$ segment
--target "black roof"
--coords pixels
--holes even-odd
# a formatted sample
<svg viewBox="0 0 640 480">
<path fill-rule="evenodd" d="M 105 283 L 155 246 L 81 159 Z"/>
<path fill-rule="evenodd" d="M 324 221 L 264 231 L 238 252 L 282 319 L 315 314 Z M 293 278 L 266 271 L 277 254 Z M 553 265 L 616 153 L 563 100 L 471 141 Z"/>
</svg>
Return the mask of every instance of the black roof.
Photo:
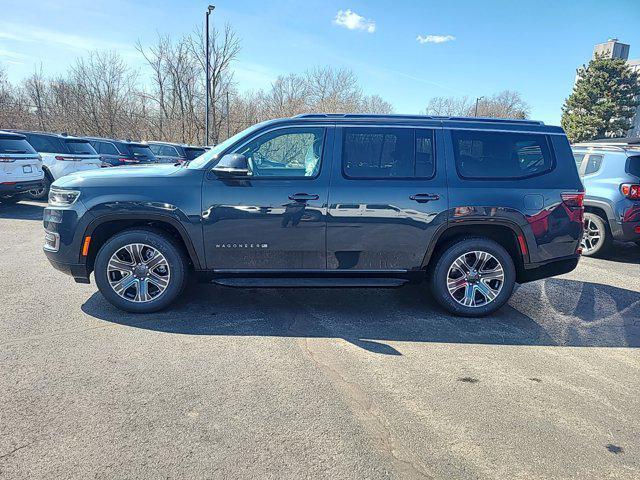
<svg viewBox="0 0 640 480">
<path fill-rule="evenodd" d="M 34 134 L 53 137 L 64 139 L 70 139 L 76 141 L 82 141 L 86 139 L 82 137 L 68 135 L 67 133 L 58 133 L 38 131 L 34 131 L 14 129 L 11 129 L 6 131 L 22 134 Z"/>
<path fill-rule="evenodd" d="M 135 145 L 140 146 L 148 146 L 148 144 L 144 142 L 129 140 L 131 139 L 125 140 L 115 139 L 103 137 L 84 136 L 81 138 L 91 141 L 100 141 L 115 142 L 119 143 Z"/>
</svg>

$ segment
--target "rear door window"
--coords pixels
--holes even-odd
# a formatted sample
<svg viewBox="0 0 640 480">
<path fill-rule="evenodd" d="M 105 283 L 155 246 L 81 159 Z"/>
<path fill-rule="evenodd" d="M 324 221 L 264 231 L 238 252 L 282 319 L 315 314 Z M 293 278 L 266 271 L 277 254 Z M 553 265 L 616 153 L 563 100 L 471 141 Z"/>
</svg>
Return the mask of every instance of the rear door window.
<svg viewBox="0 0 640 480">
<path fill-rule="evenodd" d="M 4 137 L 0 136 L 0 154 L 35 154 L 36 152 L 33 148 L 25 139 L 13 137 Z"/>
<path fill-rule="evenodd" d="M 580 168 L 584 159 L 586 155 L 585 153 L 574 153 L 573 156 L 578 170 L 580 173 Z"/>
<path fill-rule="evenodd" d="M 65 139 L 65 143 L 69 153 L 73 154 L 94 155 L 97 153 L 88 141 L 71 139 Z"/>
<path fill-rule="evenodd" d="M 459 175 L 464 178 L 520 179 L 539 175 L 551 170 L 553 166 L 553 160 L 546 135 L 538 134 L 482 131 L 478 130 L 452 130 L 453 148 Z"/>
<path fill-rule="evenodd" d="M 342 151 L 343 172 L 346 178 L 379 179 L 408 178 L 430 178 L 434 175 L 435 169 L 433 146 L 433 130 L 425 129 L 401 128 L 392 128 L 348 127 L 344 129 Z"/>
</svg>

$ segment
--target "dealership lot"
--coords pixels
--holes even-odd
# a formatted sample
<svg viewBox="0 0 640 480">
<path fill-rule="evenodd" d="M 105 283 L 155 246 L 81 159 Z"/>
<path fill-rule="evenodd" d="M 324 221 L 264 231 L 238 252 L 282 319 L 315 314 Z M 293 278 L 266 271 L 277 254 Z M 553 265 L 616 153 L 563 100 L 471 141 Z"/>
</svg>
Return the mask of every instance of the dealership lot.
<svg viewBox="0 0 640 480">
<path fill-rule="evenodd" d="M 194 284 L 174 309 L 151 315 L 130 315 L 115 309 L 96 292 L 95 285 L 79 285 L 50 267 L 42 252 L 42 204 L 25 202 L 12 206 L 0 205 L 0 293 L 0 478 L 111 477 L 426 478 L 640 478 L 640 247 L 620 243 L 607 259 L 585 258 L 572 274 L 520 286 L 507 306 L 490 319 L 463 319 L 446 315 L 418 285 L 395 290 L 241 290 Z"/>
</svg>

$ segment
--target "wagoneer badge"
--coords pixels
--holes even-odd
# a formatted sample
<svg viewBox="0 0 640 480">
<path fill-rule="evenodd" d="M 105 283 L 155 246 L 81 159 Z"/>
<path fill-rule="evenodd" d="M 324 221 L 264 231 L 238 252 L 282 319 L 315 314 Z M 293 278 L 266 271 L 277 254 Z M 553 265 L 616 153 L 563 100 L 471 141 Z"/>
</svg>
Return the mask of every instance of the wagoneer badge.
<svg viewBox="0 0 640 480">
<path fill-rule="evenodd" d="M 268 244 L 264 243 L 228 243 L 226 244 L 216 244 L 215 247 L 218 248 L 248 248 L 261 249 L 268 248 Z"/>
</svg>

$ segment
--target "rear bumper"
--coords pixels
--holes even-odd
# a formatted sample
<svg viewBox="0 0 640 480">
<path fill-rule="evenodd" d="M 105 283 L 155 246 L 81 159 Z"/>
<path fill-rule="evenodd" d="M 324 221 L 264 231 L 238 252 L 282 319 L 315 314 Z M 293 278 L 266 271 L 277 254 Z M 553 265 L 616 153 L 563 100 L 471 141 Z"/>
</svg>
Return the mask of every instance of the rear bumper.
<svg viewBox="0 0 640 480">
<path fill-rule="evenodd" d="M 29 181 L 10 183 L 0 183 L 0 194 L 16 194 L 25 193 L 30 190 L 40 188 L 43 186 L 43 180 L 35 180 L 33 181 Z"/>
<path fill-rule="evenodd" d="M 567 273 L 572 271 L 576 268 L 580 258 L 579 253 L 571 256 L 558 259 L 540 264 L 535 264 L 525 265 L 525 267 L 522 271 L 518 273 L 517 282 L 520 283 L 525 283 L 541 279 L 555 276 Z"/>
</svg>

